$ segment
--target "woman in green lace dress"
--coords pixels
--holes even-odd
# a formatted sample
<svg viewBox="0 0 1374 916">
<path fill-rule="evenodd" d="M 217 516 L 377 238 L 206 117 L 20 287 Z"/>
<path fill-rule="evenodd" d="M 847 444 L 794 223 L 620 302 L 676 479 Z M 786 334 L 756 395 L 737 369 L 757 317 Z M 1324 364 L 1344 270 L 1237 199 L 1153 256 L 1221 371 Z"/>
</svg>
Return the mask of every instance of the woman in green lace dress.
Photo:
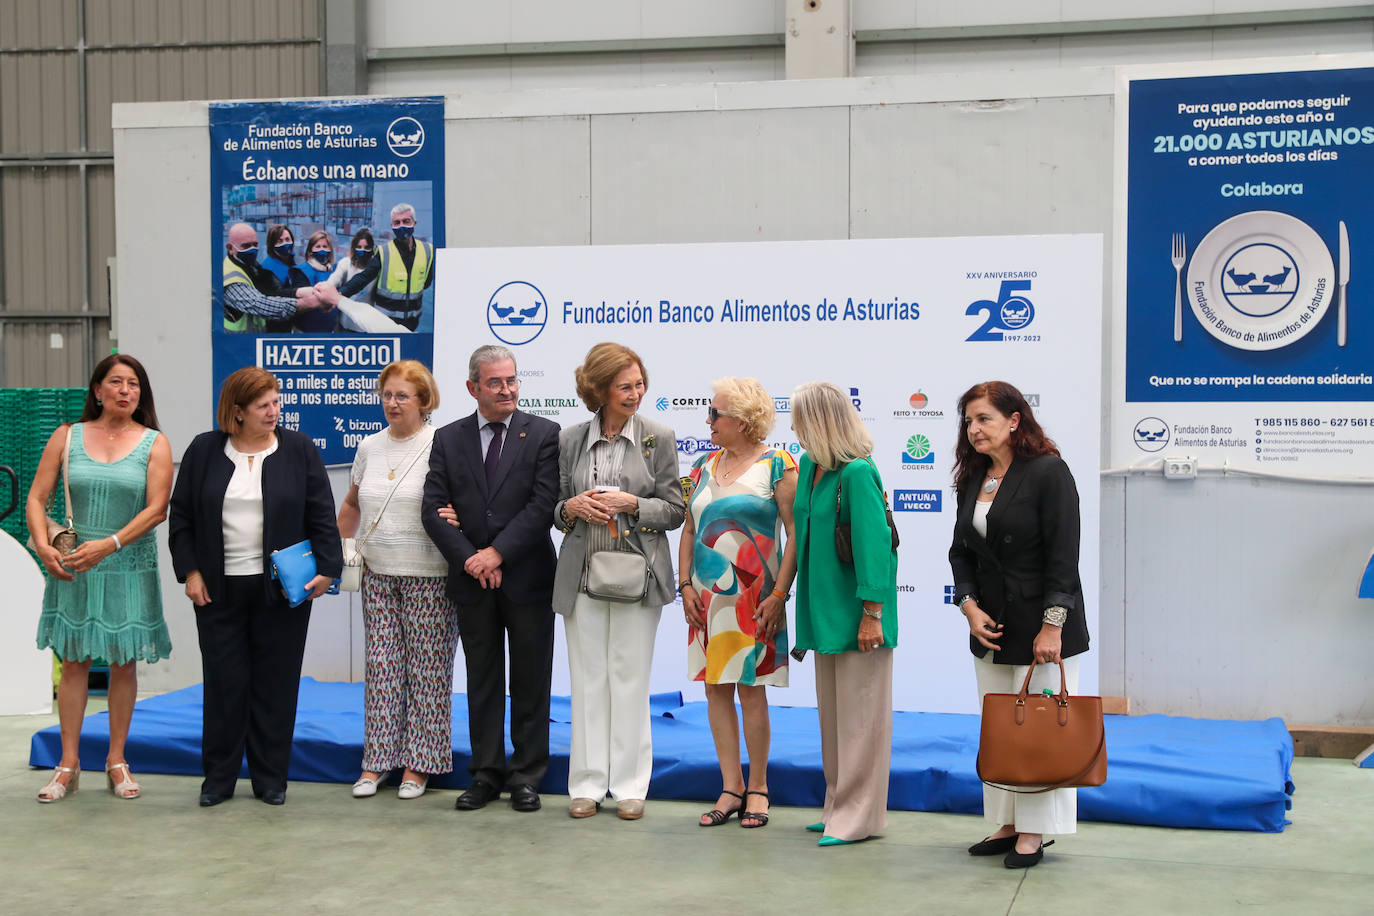
<svg viewBox="0 0 1374 916">
<path fill-rule="evenodd" d="M 27 499 L 27 521 L 39 557 L 48 574 L 37 637 L 38 648 L 52 648 L 63 661 L 58 701 L 63 757 L 37 798 L 42 803 L 58 801 L 77 789 L 80 766 L 78 748 L 86 705 L 88 671 L 96 658 L 109 662 L 109 748 L 105 767 L 108 786 L 117 797 L 131 799 L 142 793 L 123 756 L 137 690 L 136 661 L 155 662 L 171 653 L 170 639 L 163 615 L 154 528 L 166 518 L 174 465 L 168 441 L 158 430 L 153 396 L 144 367 L 130 355 L 114 354 L 101 361 L 92 373 L 81 421 L 57 428 L 44 450 Z M 68 470 L 71 506 L 79 546 L 66 556 L 48 542 L 46 509 L 51 492 L 62 487 L 63 464 Z"/>
</svg>

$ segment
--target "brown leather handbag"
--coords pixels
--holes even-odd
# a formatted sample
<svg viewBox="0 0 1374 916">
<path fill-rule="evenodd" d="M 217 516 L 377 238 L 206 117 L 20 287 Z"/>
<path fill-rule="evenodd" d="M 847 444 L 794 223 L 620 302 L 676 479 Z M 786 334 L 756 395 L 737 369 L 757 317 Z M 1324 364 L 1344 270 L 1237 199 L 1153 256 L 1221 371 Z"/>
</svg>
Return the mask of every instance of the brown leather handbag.
<svg viewBox="0 0 1374 916">
<path fill-rule="evenodd" d="M 1061 690 L 1058 695 L 1027 695 L 1035 665 L 1031 667 L 1018 694 L 986 694 L 983 701 L 977 771 L 983 782 L 1018 793 L 1033 794 L 1066 787 L 1103 785 L 1108 775 L 1101 697 L 1091 696 L 1069 696 L 1063 666 L 1060 660 Z"/>
</svg>

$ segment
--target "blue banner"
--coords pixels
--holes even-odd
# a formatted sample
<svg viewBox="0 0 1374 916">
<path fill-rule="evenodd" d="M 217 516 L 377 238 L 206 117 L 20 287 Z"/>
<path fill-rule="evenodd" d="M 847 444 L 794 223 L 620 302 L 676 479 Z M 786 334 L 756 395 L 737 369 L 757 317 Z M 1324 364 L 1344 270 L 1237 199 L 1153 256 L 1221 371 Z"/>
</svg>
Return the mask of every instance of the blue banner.
<svg viewBox="0 0 1374 916">
<path fill-rule="evenodd" d="M 395 359 L 412 358 L 433 365 L 435 254 L 444 244 L 443 100 L 439 98 L 213 103 L 210 110 L 213 404 L 227 375 L 252 364 L 272 371 L 281 381 L 282 425 L 312 436 L 329 466 L 349 464 L 359 440 L 385 426 L 374 384 L 381 368 Z"/>
<path fill-rule="evenodd" d="M 1374 69 L 1334 69 L 1130 81 L 1128 140 L 1125 399 L 1129 402 L 1331 402 L 1374 401 L 1374 318 L 1362 271 L 1374 232 Z"/>
</svg>

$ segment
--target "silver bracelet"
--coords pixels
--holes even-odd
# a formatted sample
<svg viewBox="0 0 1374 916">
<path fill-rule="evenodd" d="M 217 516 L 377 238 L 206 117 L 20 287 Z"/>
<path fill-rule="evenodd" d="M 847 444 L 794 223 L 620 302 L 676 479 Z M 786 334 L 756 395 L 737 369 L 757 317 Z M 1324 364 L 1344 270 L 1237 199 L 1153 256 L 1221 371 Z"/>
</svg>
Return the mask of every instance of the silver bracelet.
<svg viewBox="0 0 1374 916">
<path fill-rule="evenodd" d="M 116 534 L 111 534 L 110 537 L 114 542 L 116 546 L 116 552 L 122 551 L 122 545 Z"/>
<path fill-rule="evenodd" d="M 956 601 L 956 607 L 962 611 L 962 607 L 965 602 L 972 600 L 976 602 L 976 596 L 972 594 L 965 594 Z"/>
<path fill-rule="evenodd" d="M 1045 609 L 1043 617 L 1043 622 L 1057 627 L 1063 627 L 1067 619 L 1068 614 L 1068 610 L 1061 606 L 1052 606 Z"/>
</svg>

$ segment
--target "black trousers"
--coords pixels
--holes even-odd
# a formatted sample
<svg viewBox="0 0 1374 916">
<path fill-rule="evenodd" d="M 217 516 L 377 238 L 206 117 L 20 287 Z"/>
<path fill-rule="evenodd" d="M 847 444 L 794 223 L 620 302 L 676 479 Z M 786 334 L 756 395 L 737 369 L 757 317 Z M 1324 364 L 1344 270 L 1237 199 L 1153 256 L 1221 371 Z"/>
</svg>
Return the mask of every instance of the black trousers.
<svg viewBox="0 0 1374 916">
<path fill-rule="evenodd" d="M 213 596 L 211 604 L 195 609 L 203 665 L 204 693 L 202 745 L 203 791 L 232 796 L 245 752 L 254 794 L 285 789 L 292 745 L 302 662 L 310 615 L 310 602 L 291 609 L 283 598 L 270 603 L 265 602 L 263 576 L 225 576 L 224 594 Z"/>
<path fill-rule="evenodd" d="M 457 604 L 459 630 L 465 658 L 470 739 L 472 755 L 469 767 L 474 783 L 481 781 L 500 790 L 509 785 L 527 784 L 538 787 L 547 768 L 549 757 L 549 719 L 552 663 L 554 643 L 554 616 L 549 604 L 519 604 L 509 600 L 502 589 L 488 590 L 477 603 Z M 505 749 L 506 646 L 508 641 L 510 660 L 511 743 L 514 751 L 507 764 Z"/>
</svg>

